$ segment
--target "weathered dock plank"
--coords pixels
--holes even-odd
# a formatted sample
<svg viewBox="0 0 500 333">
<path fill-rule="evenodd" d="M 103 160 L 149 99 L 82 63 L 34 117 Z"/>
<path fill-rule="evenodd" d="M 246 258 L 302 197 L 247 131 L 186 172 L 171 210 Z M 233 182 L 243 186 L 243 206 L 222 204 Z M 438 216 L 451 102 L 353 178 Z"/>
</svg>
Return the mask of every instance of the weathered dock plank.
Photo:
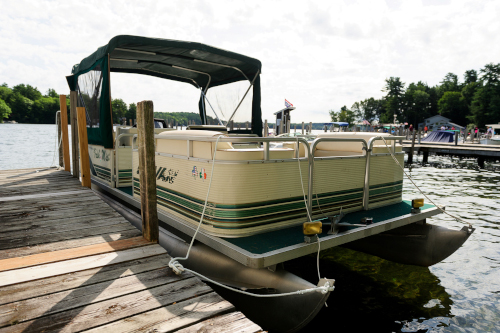
<svg viewBox="0 0 500 333">
<path fill-rule="evenodd" d="M 161 246 L 146 241 L 138 230 L 106 204 L 88 188 L 83 188 L 80 183 L 67 172 L 51 169 L 38 172 L 34 169 L 0 171 L 0 332 L 74 332 L 78 331 L 123 332 L 172 332 L 180 329 L 193 331 L 206 330 L 219 326 L 221 332 L 260 332 L 261 328 L 236 311 L 232 304 L 224 300 L 208 286 L 190 274 L 175 275 L 168 265 L 170 258 Z"/>
</svg>

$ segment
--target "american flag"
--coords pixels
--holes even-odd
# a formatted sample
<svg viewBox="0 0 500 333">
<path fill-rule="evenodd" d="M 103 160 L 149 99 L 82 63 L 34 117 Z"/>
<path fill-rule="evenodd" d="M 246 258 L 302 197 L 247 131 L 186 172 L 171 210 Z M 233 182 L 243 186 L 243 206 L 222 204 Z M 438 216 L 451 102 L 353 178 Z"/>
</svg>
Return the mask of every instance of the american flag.
<svg viewBox="0 0 500 333">
<path fill-rule="evenodd" d="M 293 104 L 292 104 L 288 101 L 285 99 L 285 105 L 287 108 L 292 107 L 293 107 Z"/>
</svg>

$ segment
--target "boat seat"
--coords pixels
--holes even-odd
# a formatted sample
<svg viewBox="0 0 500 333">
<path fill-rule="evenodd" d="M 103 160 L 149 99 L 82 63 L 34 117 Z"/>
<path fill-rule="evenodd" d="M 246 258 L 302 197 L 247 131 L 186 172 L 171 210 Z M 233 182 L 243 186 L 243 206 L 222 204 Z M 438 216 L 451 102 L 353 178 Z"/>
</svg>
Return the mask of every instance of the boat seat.
<svg viewBox="0 0 500 333">
<path fill-rule="evenodd" d="M 364 155 L 363 146 L 362 142 L 320 142 L 315 146 L 314 156 L 318 157 L 335 156 L 343 156 Z M 389 137 L 391 135 L 387 133 L 363 132 L 330 132 L 328 133 L 322 133 L 318 135 L 316 140 L 320 138 L 364 139 L 367 143 L 372 137 L 379 136 Z M 373 145 L 373 153 L 388 153 L 385 144 Z M 396 143 L 396 152 L 402 152 L 402 146 Z M 392 146 L 392 141 L 387 143 Z"/>
<path fill-rule="evenodd" d="M 297 146 L 297 142 L 284 142 L 283 144 L 283 148 L 290 148 L 294 150 L 295 151 Z M 299 157 L 306 157 L 306 149 L 305 145 L 299 143 Z"/>
<path fill-rule="evenodd" d="M 119 134 L 137 134 L 137 128 L 133 127 L 126 128 L 122 127 L 120 128 L 119 129 Z M 132 144 L 133 137 L 131 136 L 127 136 L 129 137 L 122 137 L 120 140 L 120 146 L 131 146 Z M 175 129 L 169 128 L 155 128 L 154 131 L 155 134 L 159 134 L 166 131 L 171 131 Z M 113 132 L 114 134 L 114 140 L 116 140 L 115 136 L 115 132 Z"/>
<path fill-rule="evenodd" d="M 220 132 L 203 130 L 191 130 L 189 131 L 172 131 L 160 133 L 160 136 L 166 139 L 170 136 L 186 136 L 186 140 L 167 140 L 157 139 L 156 150 L 158 152 L 176 155 L 187 156 L 188 152 L 187 147 L 187 143 L 188 137 L 216 137 L 220 135 L 228 136 Z M 218 142 L 216 160 L 264 160 L 264 152 L 263 148 L 250 148 L 238 149 L 234 148 L 230 142 Z M 206 159 L 212 159 L 215 148 L 215 142 L 209 142 L 197 141 L 193 138 L 192 143 L 192 157 Z M 295 157 L 293 149 L 281 148 L 270 148 L 270 159 L 287 159 Z"/>
<path fill-rule="evenodd" d="M 264 148 L 248 148 L 246 149 L 227 149 L 217 150 L 216 160 L 264 160 Z M 269 159 L 290 159 L 294 158 L 294 150 L 290 148 L 269 148 Z"/>
</svg>

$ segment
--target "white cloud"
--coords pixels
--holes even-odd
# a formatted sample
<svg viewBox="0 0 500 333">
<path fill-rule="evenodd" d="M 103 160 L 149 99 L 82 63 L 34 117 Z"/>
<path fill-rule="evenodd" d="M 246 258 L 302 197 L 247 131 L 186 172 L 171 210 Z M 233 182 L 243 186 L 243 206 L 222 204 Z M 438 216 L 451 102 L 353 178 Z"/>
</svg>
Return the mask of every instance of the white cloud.
<svg viewBox="0 0 500 333">
<path fill-rule="evenodd" d="M 381 97 L 385 78 L 398 75 L 405 83 L 424 81 L 431 85 L 437 84 L 450 71 L 462 77 L 465 70 L 478 69 L 490 62 L 499 63 L 500 46 L 498 34 L 500 27 L 499 15 L 500 3 L 493 1 L 445 0 L 375 1 L 317 1 L 301 2 L 279 1 L 254 2 L 220 1 L 85 1 L 61 1 L 3 1 L 0 16 L 0 81 L 10 84 L 28 83 L 37 87 L 44 93 L 50 87 L 61 93 L 67 92 L 65 76 L 70 74 L 73 65 L 119 34 L 130 34 L 201 42 L 257 58 L 263 62 L 262 89 L 262 106 L 265 118 L 272 120 L 272 112 L 282 109 L 285 97 L 298 107 L 293 116 L 294 121 L 328 121 L 328 109 L 336 109 L 367 97 Z M 158 110 L 173 111 L 196 110 L 197 93 L 191 86 L 132 75 L 112 74 L 112 96 L 122 98 L 128 103 L 152 98 Z"/>
</svg>

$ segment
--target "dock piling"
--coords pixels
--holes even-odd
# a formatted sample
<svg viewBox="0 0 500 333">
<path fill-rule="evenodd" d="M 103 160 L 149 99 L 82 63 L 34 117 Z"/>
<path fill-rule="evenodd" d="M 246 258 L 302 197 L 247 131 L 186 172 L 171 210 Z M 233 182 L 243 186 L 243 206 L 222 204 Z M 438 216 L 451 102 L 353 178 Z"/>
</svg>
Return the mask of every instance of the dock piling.
<svg viewBox="0 0 500 333">
<path fill-rule="evenodd" d="M 139 157 L 140 190 L 141 202 L 142 232 L 145 239 L 151 242 L 157 243 L 159 236 L 159 229 L 157 211 L 156 184 L 156 178 L 154 132 L 150 128 L 154 128 L 153 101 L 142 101 L 137 104 L 138 153 Z"/>
<path fill-rule="evenodd" d="M 78 133 L 77 106 L 77 91 L 70 91 L 70 118 L 71 128 L 72 154 L 72 158 L 73 178 L 79 178 L 79 172 L 80 174 L 79 165 L 79 146 Z"/>
<path fill-rule="evenodd" d="M 89 160 L 88 145 L 87 131 L 86 120 L 86 112 L 84 107 L 77 107 L 78 125 L 78 131 L 80 151 L 80 160 L 81 180 L 82 186 L 86 187 L 91 188 L 90 164 Z"/>
<path fill-rule="evenodd" d="M 415 145 L 416 131 L 417 130 L 413 129 L 412 134 L 412 141 L 411 148 L 408 154 L 408 164 L 412 164 L 413 160 L 414 146 Z"/>
<path fill-rule="evenodd" d="M 59 95 L 60 104 L 61 118 L 62 139 L 63 153 L 64 167 L 65 171 L 71 172 L 70 159 L 69 148 L 68 141 L 69 143 L 68 136 L 68 120 L 66 100 L 66 95 Z"/>
<path fill-rule="evenodd" d="M 61 142 L 62 131 L 61 122 L 61 113 L 59 112 L 57 113 L 56 114 L 56 118 L 58 134 L 57 143 L 58 141 L 58 150 L 59 164 L 57 164 L 61 167 L 64 167 L 63 154 L 63 150 Z"/>
</svg>

